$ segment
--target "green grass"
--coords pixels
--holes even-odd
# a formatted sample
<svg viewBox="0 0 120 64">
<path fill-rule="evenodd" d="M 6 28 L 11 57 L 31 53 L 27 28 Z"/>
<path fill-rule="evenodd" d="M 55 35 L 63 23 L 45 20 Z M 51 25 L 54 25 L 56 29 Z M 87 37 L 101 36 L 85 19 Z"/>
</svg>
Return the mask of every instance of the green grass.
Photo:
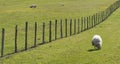
<svg viewBox="0 0 120 64">
<path fill-rule="evenodd" d="M 119 58 L 120 60 L 119 53 L 120 53 L 119 50 L 120 47 L 119 42 L 120 42 L 119 37 L 120 30 L 119 32 L 119 13 L 120 8 L 117 12 L 113 13 L 113 15 L 104 22 L 101 24 L 92 29 L 75 36 L 70 37 L 55 41 L 38 47 L 34 49 L 29 50 L 24 52 L 19 53 L 0 59 L 0 63 L 3 64 L 13 64 L 11 63 L 18 64 L 119 64 Z M 100 1 L 92 0 L 83 0 L 85 1 L 79 0 L 75 0 L 77 1 L 71 0 L 51 0 L 49 3 L 49 0 L 40 0 L 39 2 L 36 0 L 31 1 L 23 0 L 19 1 L 13 0 L 8 0 L 8 2 L 3 1 L 5 0 L 0 0 L 0 9 L 1 7 L 0 14 L 0 28 L 4 27 L 6 28 L 5 53 L 13 52 L 14 50 L 14 28 L 17 23 L 19 26 L 19 33 L 18 42 L 19 48 L 17 49 L 23 49 L 24 47 L 24 27 L 25 21 L 29 21 L 29 36 L 32 36 L 28 38 L 29 46 L 33 45 L 33 39 L 34 33 L 33 35 L 34 24 L 33 24 L 36 20 L 39 24 L 39 27 L 41 27 L 42 22 L 46 22 L 46 24 L 49 20 L 71 18 L 73 19 L 83 17 L 81 16 L 86 16 L 91 15 L 95 13 L 105 9 L 114 2 L 117 0 L 98 0 Z M 102 50 L 96 51 L 91 51 L 93 52 L 87 51 L 93 49 L 93 48 L 91 45 L 91 39 L 94 34 L 100 34 L 103 39 L 103 46 Z M 35 9 L 31 9 L 30 10 L 29 5 L 33 3 L 36 3 L 38 6 L 39 7 Z M 37 42 L 38 44 L 41 40 L 41 34 L 38 34 L 39 39 Z M 39 28 L 38 33 L 40 33 L 41 28 Z M 64 6 L 60 6 L 63 4 L 64 4 Z"/>
<path fill-rule="evenodd" d="M 21 1 L 13 0 L 7 0 L 7 2 L 3 0 L 0 0 L 0 9 L 1 7 L 0 14 L 0 23 L 1 21 L 0 26 L 1 24 L 0 28 L 6 27 L 8 28 L 12 28 L 15 26 L 13 25 L 19 24 L 20 26 L 24 26 L 24 22 L 28 21 L 32 23 L 36 21 L 40 23 L 43 22 L 47 22 L 51 20 L 58 19 L 73 18 L 71 19 L 75 18 L 79 18 L 83 16 L 93 15 L 95 13 L 105 9 L 111 4 L 117 0 L 109 0 L 111 1 L 106 0 L 102 0 L 98 1 L 94 0 L 83 0 L 85 1 L 79 0 L 51 0 L 52 1 L 46 0 L 39 0 L 41 1 L 35 0 L 28 1 L 26 0 L 19 0 Z M 30 4 L 34 4 L 33 3 L 37 4 L 37 8 L 35 9 L 30 9 L 29 6 Z M 61 5 L 64 4 L 64 6 Z"/>
<path fill-rule="evenodd" d="M 119 9 L 114 13 L 104 22 L 94 28 L 82 33 L 81 34 L 66 38 L 49 43 L 27 51 L 15 54 L 11 56 L 5 57 L 7 58 L 2 58 L 0 62 L 4 64 L 13 64 L 11 63 L 18 64 L 51 64 L 119 64 L 120 62 L 120 55 L 119 57 L 120 51 L 120 43 L 119 45 L 120 39 L 119 40 L 120 36 L 119 37 L 120 32 L 119 27 L 120 27 L 119 14 L 120 9 Z M 94 51 L 87 51 L 93 49 L 92 45 L 91 44 L 91 39 L 94 34 L 100 34 L 103 39 L 103 45 L 102 50 Z"/>
<path fill-rule="evenodd" d="M 28 21 L 29 23 L 28 43 L 28 47 L 31 47 L 33 45 L 34 39 L 34 22 L 38 22 L 38 25 L 37 44 L 41 42 L 42 38 L 41 39 L 42 35 L 42 22 L 48 23 L 51 19 L 53 22 L 56 18 L 58 20 L 62 19 L 64 20 L 65 18 L 69 19 L 73 18 L 72 19 L 82 18 L 80 17 L 92 15 L 97 12 L 102 11 L 108 7 L 109 6 L 117 0 L 110 0 L 112 1 L 104 0 L 97 1 L 95 0 L 83 0 L 85 1 L 79 0 L 75 0 L 77 1 L 71 0 L 51 0 L 49 3 L 49 0 L 39 0 L 41 1 L 35 0 L 28 1 L 26 0 L 22 0 L 18 1 L 14 0 L 7 0 L 7 2 L 3 0 L 0 0 L 0 29 L 3 28 L 5 28 L 6 32 L 5 30 L 5 54 L 10 53 L 14 51 L 14 31 L 15 25 L 18 25 L 18 50 L 24 49 L 24 39 L 25 32 L 24 34 L 25 26 L 25 22 Z M 30 9 L 29 6 L 30 4 L 34 4 L 33 3 L 37 4 L 38 7 L 35 9 Z M 45 38 L 48 42 L 48 30 L 46 30 L 47 34 L 45 34 Z M 46 28 L 49 28 L 49 26 L 46 26 Z M 60 37 L 59 33 L 58 36 L 59 37 Z M 64 6 L 61 5 L 65 4 L 64 5 Z M 1 36 L 1 33 L 0 35 Z M 0 38 L 1 40 L 1 37 Z"/>
</svg>

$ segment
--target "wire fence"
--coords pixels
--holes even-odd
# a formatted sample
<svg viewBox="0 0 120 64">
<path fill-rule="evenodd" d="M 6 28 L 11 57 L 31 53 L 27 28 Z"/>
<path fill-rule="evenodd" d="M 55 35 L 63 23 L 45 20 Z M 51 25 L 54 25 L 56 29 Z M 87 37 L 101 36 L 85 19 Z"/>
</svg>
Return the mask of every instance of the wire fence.
<svg viewBox="0 0 120 64">
<path fill-rule="evenodd" d="M 40 45 L 54 41 L 60 39 L 68 37 L 73 35 L 80 34 L 80 33 L 92 28 L 99 24 L 105 20 L 118 8 L 119 8 L 120 4 L 120 0 L 118 1 L 117 1 L 111 5 L 106 9 L 105 10 L 95 14 L 91 16 L 83 17 L 76 19 L 66 19 L 64 20 L 60 19 L 62 20 L 49 21 L 49 23 L 44 23 L 40 26 L 42 27 L 38 27 L 38 23 L 36 21 L 33 28 L 35 29 L 30 29 L 33 31 L 34 35 L 33 37 L 32 35 L 34 42 L 31 42 L 34 44 L 28 47 L 28 44 L 31 43 L 27 41 L 29 41 L 28 37 L 32 37 L 28 35 L 29 31 L 29 24 L 27 21 L 25 24 L 25 28 L 23 37 L 25 38 L 21 40 L 25 41 L 24 42 L 23 48 L 18 49 L 18 47 L 19 45 L 20 47 L 20 43 L 18 46 L 18 39 L 19 35 L 20 37 L 19 32 L 20 32 L 18 28 L 18 25 L 15 26 L 14 39 L 14 46 L 12 47 L 13 49 L 13 51 L 9 53 L 9 52 L 5 54 L 5 49 L 6 51 L 5 46 L 5 38 L 8 36 L 5 36 L 6 32 L 4 31 L 6 31 L 4 27 L 2 30 L 1 41 L 1 58 L 5 56 L 9 55 L 23 51 L 27 50 L 31 48 L 38 47 L 36 46 Z M 40 37 L 37 36 L 38 34 L 42 36 L 41 37 L 39 36 Z M 39 29 L 41 32 L 38 31 L 38 29 Z M 9 46 L 11 45 L 9 42 Z M 43 29 L 40 29 L 38 28 L 42 28 Z M 40 40 L 39 42 L 37 41 Z"/>
</svg>

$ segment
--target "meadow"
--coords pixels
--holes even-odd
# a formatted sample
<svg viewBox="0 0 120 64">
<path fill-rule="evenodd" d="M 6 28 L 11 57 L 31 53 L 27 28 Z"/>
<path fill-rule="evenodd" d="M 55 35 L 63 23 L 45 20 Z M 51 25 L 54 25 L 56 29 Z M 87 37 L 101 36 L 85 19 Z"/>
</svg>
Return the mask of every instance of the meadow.
<svg viewBox="0 0 120 64">
<path fill-rule="evenodd" d="M 119 46 L 120 48 L 119 41 L 119 36 L 118 34 L 120 33 L 119 28 L 119 8 L 115 13 L 104 22 L 94 28 L 82 33 L 81 34 L 66 38 L 52 42 L 24 52 L 19 53 L 0 59 L 1 64 L 13 64 L 11 63 L 18 64 L 63 64 L 104 64 L 118 64 L 119 62 L 120 57 L 119 56 Z M 11 51 L 13 45 L 12 40 L 13 42 L 13 37 L 10 36 L 13 35 L 15 25 L 18 24 L 20 27 L 20 31 L 22 32 L 19 38 L 19 42 L 20 48 L 23 48 L 23 43 L 22 39 L 25 39 L 22 36 L 24 32 L 24 26 L 26 21 L 28 21 L 30 24 L 30 28 L 28 29 L 33 29 L 34 22 L 36 21 L 40 24 L 42 24 L 42 22 L 46 22 L 46 23 L 50 20 L 60 19 L 64 19 L 66 18 L 71 19 L 79 18 L 83 16 L 88 16 L 105 9 L 114 2 L 117 0 L 110 0 L 112 1 L 104 0 L 98 0 L 100 1 L 92 0 L 83 0 L 85 1 L 79 0 L 51 0 L 50 2 L 47 0 L 42 0 L 38 2 L 37 0 L 32 1 L 22 0 L 20 1 L 10 0 L 7 2 L 6 2 L 3 0 L 1 0 L 0 5 L 1 10 L 0 11 L 0 28 L 6 28 L 6 37 L 7 35 L 6 44 L 6 53 Z M 96 51 L 88 51 L 94 48 L 91 45 L 91 39 L 94 34 L 99 34 L 102 36 L 103 40 L 103 46 L 102 50 Z M 32 3 L 36 3 L 38 7 L 35 9 L 30 9 L 29 6 Z M 32 38 L 29 38 L 31 44 L 33 42 Z M 32 34 L 29 36 L 33 36 L 32 31 L 28 34 Z M 10 45 L 11 43 L 12 45 L 12 46 Z M 63 5 L 64 3 L 64 7 Z"/>
</svg>

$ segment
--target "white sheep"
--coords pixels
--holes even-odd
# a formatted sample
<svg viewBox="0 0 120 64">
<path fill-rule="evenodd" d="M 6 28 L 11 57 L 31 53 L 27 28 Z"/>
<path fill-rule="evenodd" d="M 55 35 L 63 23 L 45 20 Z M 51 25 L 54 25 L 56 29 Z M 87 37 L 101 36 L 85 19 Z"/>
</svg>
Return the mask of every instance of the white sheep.
<svg viewBox="0 0 120 64">
<path fill-rule="evenodd" d="M 102 37 L 101 39 L 100 35 L 94 35 L 92 39 L 92 45 L 93 45 L 95 49 L 101 49 L 102 45 Z"/>
<path fill-rule="evenodd" d="M 36 4 L 32 4 L 31 3 L 30 8 L 36 8 L 38 6 Z"/>
</svg>

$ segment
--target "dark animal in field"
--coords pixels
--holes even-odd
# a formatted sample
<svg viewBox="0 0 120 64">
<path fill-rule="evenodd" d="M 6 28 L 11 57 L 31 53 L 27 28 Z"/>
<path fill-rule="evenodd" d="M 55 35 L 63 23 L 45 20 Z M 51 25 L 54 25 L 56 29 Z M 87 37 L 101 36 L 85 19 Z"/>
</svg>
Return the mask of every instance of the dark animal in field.
<svg viewBox="0 0 120 64">
<path fill-rule="evenodd" d="M 36 4 L 32 4 L 28 7 L 32 8 L 36 8 L 38 6 Z"/>
</svg>

